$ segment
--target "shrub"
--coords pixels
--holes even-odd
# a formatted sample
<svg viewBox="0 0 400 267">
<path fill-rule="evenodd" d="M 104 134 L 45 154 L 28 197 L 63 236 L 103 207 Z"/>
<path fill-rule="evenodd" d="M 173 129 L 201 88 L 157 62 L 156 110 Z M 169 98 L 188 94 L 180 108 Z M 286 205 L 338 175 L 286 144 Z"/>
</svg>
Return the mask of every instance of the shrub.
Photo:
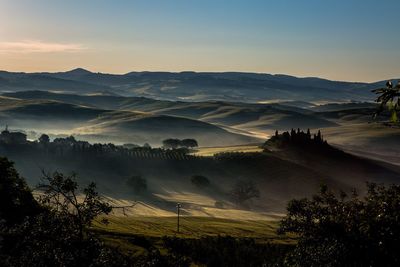
<svg viewBox="0 0 400 267">
<path fill-rule="evenodd" d="M 210 182 L 208 178 L 204 176 L 200 175 L 195 175 L 191 177 L 191 183 L 198 187 L 206 187 L 210 185 Z"/>
</svg>

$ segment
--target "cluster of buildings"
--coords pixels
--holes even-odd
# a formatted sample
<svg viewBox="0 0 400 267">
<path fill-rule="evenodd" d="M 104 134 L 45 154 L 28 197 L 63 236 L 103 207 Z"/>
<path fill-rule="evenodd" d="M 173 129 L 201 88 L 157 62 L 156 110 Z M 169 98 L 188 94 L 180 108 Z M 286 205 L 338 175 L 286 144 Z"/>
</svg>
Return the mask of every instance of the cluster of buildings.
<svg viewBox="0 0 400 267">
<path fill-rule="evenodd" d="M 27 135 L 21 132 L 11 132 L 8 130 L 8 126 L 6 126 L 6 128 L 1 132 L 0 137 L 0 142 L 8 144 L 23 144 L 27 142 Z"/>
</svg>

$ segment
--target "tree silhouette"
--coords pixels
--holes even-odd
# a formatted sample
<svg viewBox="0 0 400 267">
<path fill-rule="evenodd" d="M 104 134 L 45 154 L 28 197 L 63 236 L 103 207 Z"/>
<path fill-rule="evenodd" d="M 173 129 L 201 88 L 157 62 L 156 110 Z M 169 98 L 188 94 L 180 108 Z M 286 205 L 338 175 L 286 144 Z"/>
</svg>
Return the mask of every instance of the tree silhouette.
<svg viewBox="0 0 400 267">
<path fill-rule="evenodd" d="M 371 91 L 379 95 L 375 101 L 379 103 L 379 107 L 374 116 L 376 116 L 375 117 L 379 115 L 386 109 L 388 109 L 391 113 L 391 118 L 390 118 L 392 122 L 396 123 L 399 121 L 398 114 L 399 110 L 400 112 L 400 81 L 398 81 L 396 86 L 393 86 L 393 85 L 392 81 L 388 81 L 386 84 L 386 88 L 381 88 L 373 90 Z"/>
<path fill-rule="evenodd" d="M 84 231 L 91 226 L 92 221 L 98 216 L 102 214 L 108 214 L 113 208 L 103 200 L 96 190 L 96 185 L 92 183 L 82 190 L 83 195 L 79 197 L 78 184 L 76 181 L 76 175 L 66 176 L 62 173 L 56 172 L 51 175 L 43 172 L 42 183 L 38 185 L 37 189 L 41 190 L 43 194 L 39 199 L 40 203 L 49 209 L 62 216 L 71 217 L 71 221 L 76 228 L 81 239 L 84 239 Z"/>
<path fill-rule="evenodd" d="M 40 143 L 45 145 L 49 144 L 50 140 L 49 136 L 47 134 L 43 134 L 38 138 L 40 139 L 38 139 Z"/>
<path fill-rule="evenodd" d="M 394 185 L 387 187 L 371 183 L 368 187 L 368 192 L 364 198 L 359 197 L 354 190 L 349 198 L 343 191 L 338 197 L 324 185 L 318 194 L 309 199 L 292 200 L 288 205 L 286 217 L 281 222 L 279 233 L 292 233 L 299 237 L 295 250 L 288 258 L 289 266 L 400 266 L 400 219 L 400 186 Z"/>
<path fill-rule="evenodd" d="M 190 148 L 198 147 L 198 142 L 194 139 L 183 139 L 182 141 L 181 139 L 180 146 Z"/>
<path fill-rule="evenodd" d="M 245 203 L 247 201 L 254 198 L 259 198 L 260 196 L 260 192 L 252 181 L 247 181 L 239 180 L 234 186 L 231 191 L 231 196 L 234 201 L 238 204 L 241 205 Z"/>
<path fill-rule="evenodd" d="M 14 164 L 4 157 L 0 157 L 0 221 L 4 221 L 8 225 L 17 223 L 22 221 L 25 217 L 37 214 L 40 210 L 39 204 L 35 200 L 25 181 L 17 172 L 14 167 Z"/>
<path fill-rule="evenodd" d="M 175 149 L 179 147 L 180 145 L 180 140 L 178 139 L 165 139 L 167 140 L 163 140 L 163 147 L 169 149 Z"/>
<path fill-rule="evenodd" d="M 210 182 L 208 178 L 204 176 L 200 175 L 195 175 L 191 177 L 191 180 L 192 184 L 198 187 L 206 187 L 210 185 Z"/>
<path fill-rule="evenodd" d="M 38 187 L 41 191 L 39 203 L 35 202 L 23 179 L 18 176 L 11 163 L 4 159 L 0 159 L 0 191 L 4 188 L 10 193 L 0 192 L 0 198 L 5 197 L 0 206 L 1 214 L 8 223 L 0 227 L 0 266 L 110 266 L 127 266 L 127 259 L 117 251 L 104 245 L 90 229 L 91 224 L 97 216 L 109 213 L 113 208 L 101 199 L 93 182 L 80 192 L 74 176 L 66 176 L 57 172 L 50 175 L 44 173 L 42 182 Z M 7 209 L 3 209 L 3 202 L 12 208 L 11 212 L 13 216 L 9 219 Z M 32 213 L 34 209 L 35 205 L 39 206 L 37 213 Z M 18 221 L 14 218 L 18 214 Z"/>
<path fill-rule="evenodd" d="M 142 178 L 140 175 L 136 175 L 129 178 L 126 183 L 132 189 L 135 194 L 139 194 L 147 190 L 147 183 L 146 179 Z"/>
</svg>

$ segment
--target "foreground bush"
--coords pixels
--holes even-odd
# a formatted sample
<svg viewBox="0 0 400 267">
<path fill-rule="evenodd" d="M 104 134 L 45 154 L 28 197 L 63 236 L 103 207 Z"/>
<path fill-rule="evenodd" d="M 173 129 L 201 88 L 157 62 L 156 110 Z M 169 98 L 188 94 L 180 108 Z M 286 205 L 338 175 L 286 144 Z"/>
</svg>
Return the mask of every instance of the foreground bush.
<svg viewBox="0 0 400 267">
<path fill-rule="evenodd" d="M 361 198 L 355 192 L 349 197 L 343 193 L 338 197 L 326 188 L 322 187 L 320 193 L 309 199 L 292 200 L 288 206 L 288 213 L 286 217 L 281 223 L 280 233 L 293 233 L 299 236 L 299 240 L 295 250 L 287 259 L 286 265 L 292 266 L 400 266 L 400 186 L 394 185 L 387 187 L 370 183 L 365 197 Z"/>
<path fill-rule="evenodd" d="M 38 203 L 33 197 L 24 180 L 18 175 L 11 162 L 4 158 L 0 158 L 0 195 L 2 201 L 0 207 L 0 266 L 128 266 L 128 260 L 115 249 L 107 247 L 88 230 L 94 218 L 102 214 L 106 214 L 111 211 L 111 207 L 103 201 L 97 192 L 95 185 L 91 184 L 80 192 L 73 176 L 65 176 L 59 173 L 51 175 L 44 175 L 43 183 L 39 187 L 43 193 Z M 82 193 L 82 200 L 77 196 Z"/>
<path fill-rule="evenodd" d="M 205 237 L 198 239 L 183 239 L 172 237 L 164 237 L 164 245 L 175 258 L 180 259 L 181 263 L 186 262 L 195 262 L 206 266 L 217 267 L 230 266 L 228 267 L 243 266 L 282 266 L 284 257 L 292 246 L 273 244 L 264 244 L 256 243 L 254 239 L 246 238 L 237 238 L 226 236 L 219 236 L 215 237 Z"/>
</svg>

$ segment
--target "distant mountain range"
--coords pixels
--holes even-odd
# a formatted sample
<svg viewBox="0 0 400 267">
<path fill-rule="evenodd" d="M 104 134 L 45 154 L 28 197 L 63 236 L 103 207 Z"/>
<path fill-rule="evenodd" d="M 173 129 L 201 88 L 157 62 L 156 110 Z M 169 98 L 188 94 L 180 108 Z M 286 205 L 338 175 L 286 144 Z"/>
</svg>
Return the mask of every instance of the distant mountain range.
<svg viewBox="0 0 400 267">
<path fill-rule="evenodd" d="M 231 72 L 214 73 L 210 72 L 181 72 L 177 73 L 167 72 L 131 72 L 123 75 L 96 73 L 80 68 L 65 72 L 49 73 L 20 73 L 0 71 L 0 92 L 10 92 L 32 90 L 42 90 L 81 94 L 95 94 L 145 97 L 168 100 L 203 101 L 216 100 L 246 102 L 281 101 L 291 100 L 313 102 L 334 102 L 371 101 L 374 97 L 371 90 L 384 85 L 384 80 L 372 83 L 332 81 L 318 78 L 301 78 L 285 75 L 277 75 L 253 73 Z"/>
</svg>

